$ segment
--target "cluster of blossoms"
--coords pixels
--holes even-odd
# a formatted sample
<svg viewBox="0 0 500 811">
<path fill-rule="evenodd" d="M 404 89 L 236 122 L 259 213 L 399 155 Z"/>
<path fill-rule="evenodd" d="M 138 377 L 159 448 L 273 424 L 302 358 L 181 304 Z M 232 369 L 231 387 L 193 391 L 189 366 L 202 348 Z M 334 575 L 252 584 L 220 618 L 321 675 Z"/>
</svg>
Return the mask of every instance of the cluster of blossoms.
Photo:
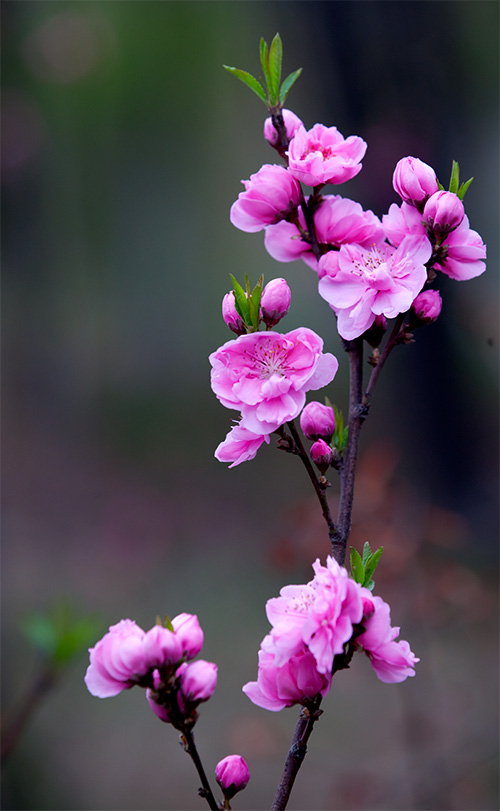
<svg viewBox="0 0 500 811">
<path fill-rule="evenodd" d="M 232 331 L 238 333 L 238 337 L 227 342 L 210 356 L 212 389 L 221 403 L 226 407 L 241 412 L 240 422 L 234 425 L 224 441 L 218 447 L 215 454 L 220 461 L 232 462 L 231 467 L 254 457 L 263 442 L 269 443 L 269 435 L 299 415 L 305 404 L 307 391 L 320 389 L 332 381 L 338 368 L 338 361 L 332 354 L 323 352 L 323 341 L 313 330 L 302 327 L 287 333 L 280 333 L 270 330 L 287 313 L 290 303 L 290 290 L 284 279 L 275 279 L 268 283 L 262 293 L 260 307 L 261 320 L 266 326 L 266 331 L 246 332 L 241 318 L 235 308 L 233 293 L 227 293 L 223 303 L 223 317 Z"/>
<path fill-rule="evenodd" d="M 308 131 L 292 111 L 282 110 L 289 145 L 284 154 L 286 166 L 266 164 L 245 183 L 245 188 L 231 208 L 230 219 L 235 226 L 245 231 L 265 230 L 265 247 L 273 258 L 284 263 L 300 258 L 317 272 L 320 294 L 336 314 L 339 334 L 347 341 L 360 337 L 376 322 L 379 327 L 412 307 L 424 317 L 420 323 L 428 323 L 439 315 L 441 299 L 437 290 L 426 291 L 428 295 L 417 301 L 426 283 L 433 280 L 438 270 L 457 280 L 471 279 L 484 271 L 486 250 L 480 236 L 472 230 L 458 194 L 440 189 L 434 170 L 418 158 L 408 157 L 399 160 L 393 175 L 393 187 L 403 200 L 400 206 L 393 204 L 381 221 L 372 211 L 364 211 L 358 202 L 336 195 L 321 195 L 323 185 L 344 183 L 361 170 L 366 143 L 358 136 L 343 137 L 336 128 L 317 124 Z M 271 145 L 278 149 L 277 133 L 272 120 L 267 118 L 263 133 Z M 308 196 L 303 193 L 301 183 L 313 187 L 313 193 Z"/>
<path fill-rule="evenodd" d="M 307 704 L 320 695 L 325 696 L 330 689 L 333 672 L 347 664 L 355 650 L 363 650 L 368 657 L 379 679 L 387 683 L 400 682 L 415 674 L 414 666 L 418 661 L 406 641 L 398 640 L 399 628 L 391 626 L 389 605 L 349 577 L 346 569 L 338 564 L 332 557 L 328 557 L 324 567 L 318 559 L 313 565 L 314 577 L 308 584 L 287 586 L 281 589 L 280 596 L 267 601 L 266 611 L 272 629 L 262 642 L 260 651 L 257 681 L 246 684 L 243 689 L 252 702 L 268 710 L 277 711 L 295 704 Z"/>
</svg>

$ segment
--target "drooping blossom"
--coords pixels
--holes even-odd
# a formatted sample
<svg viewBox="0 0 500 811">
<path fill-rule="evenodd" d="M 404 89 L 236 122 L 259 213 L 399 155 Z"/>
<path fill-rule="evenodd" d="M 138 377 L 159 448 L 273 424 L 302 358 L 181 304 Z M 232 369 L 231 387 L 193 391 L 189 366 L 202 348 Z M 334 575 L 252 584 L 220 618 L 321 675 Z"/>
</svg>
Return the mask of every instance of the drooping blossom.
<svg viewBox="0 0 500 811">
<path fill-rule="evenodd" d="M 274 332 L 259 332 L 243 335 L 226 343 L 208 357 L 212 366 L 211 381 L 212 389 L 224 407 L 241 411 L 241 426 L 259 436 L 269 435 L 286 422 L 297 417 L 304 406 L 307 392 L 321 388 L 331 382 L 338 368 L 338 360 L 330 353 L 323 353 L 323 341 L 315 332 L 306 328 L 299 328 L 285 334 Z"/>
<path fill-rule="evenodd" d="M 331 685 L 331 674 L 324 674 L 319 672 L 314 657 L 303 644 L 299 651 L 291 656 L 281 666 L 277 665 L 275 656 L 261 649 L 259 653 L 259 660 L 257 681 L 248 683 L 243 687 L 243 691 L 254 704 L 270 711 L 278 711 L 313 698 L 319 693 L 324 697 L 328 692 Z"/>
<path fill-rule="evenodd" d="M 335 420 L 334 409 L 331 407 L 316 401 L 311 401 L 304 408 L 300 416 L 300 427 L 306 437 L 311 440 L 323 439 L 327 442 L 331 442 L 335 428 Z"/>
<path fill-rule="evenodd" d="M 398 161 L 393 174 L 393 186 L 404 202 L 422 209 L 427 199 L 434 193 L 438 191 L 438 185 L 436 175 L 432 167 L 417 158 L 409 156 Z"/>
<path fill-rule="evenodd" d="M 434 193 L 426 202 L 423 211 L 422 217 L 423 221 L 431 227 L 435 233 L 443 235 L 455 230 L 463 220 L 465 213 L 463 204 L 457 195 L 451 192 L 442 190 Z"/>
<path fill-rule="evenodd" d="M 404 681 L 407 677 L 416 675 L 414 667 L 419 660 L 412 652 L 407 641 L 403 640 L 395 640 L 400 631 L 399 627 L 392 627 L 390 619 L 390 606 L 378 596 L 371 596 L 374 611 L 363 620 L 363 624 L 366 630 L 356 638 L 356 644 L 362 647 L 369 658 L 378 678 L 382 681 L 388 683 L 396 683 Z"/>
<path fill-rule="evenodd" d="M 226 324 L 236 335 L 240 335 L 246 333 L 246 329 L 243 321 L 236 309 L 234 291 L 230 291 L 223 297 L 222 310 L 223 319 Z"/>
<path fill-rule="evenodd" d="M 225 797 L 230 800 L 236 793 L 244 789 L 248 783 L 250 778 L 250 774 L 248 766 L 243 757 L 239 755 L 229 755 L 217 763 L 215 770 L 216 780 L 223 792 Z"/>
<path fill-rule="evenodd" d="M 300 185 L 293 175 L 283 166 L 264 164 L 258 172 L 250 176 L 249 180 L 242 181 L 245 187 L 245 191 L 241 192 L 231 208 L 230 219 L 233 225 L 246 232 L 256 232 L 271 224 L 283 219 L 298 206 L 302 194 Z"/>
<path fill-rule="evenodd" d="M 451 278 L 459 281 L 471 279 L 485 272 L 486 247 L 478 233 L 470 228 L 468 218 L 465 214 L 460 224 L 443 239 L 439 239 L 439 260 L 433 264 L 433 269 L 442 271 Z M 382 217 L 385 234 L 392 245 L 399 246 L 408 235 L 417 235 L 426 236 L 427 232 L 423 220 L 423 215 L 407 204 L 403 203 L 400 207 L 395 204 L 391 205 L 387 214 Z"/>
<path fill-rule="evenodd" d="M 217 459 L 222 462 L 231 462 L 229 468 L 234 467 L 246 461 L 253 459 L 264 442 L 269 444 L 270 440 L 269 435 L 256 435 L 239 423 L 233 426 L 223 442 L 218 445 L 214 454 Z"/>
<path fill-rule="evenodd" d="M 411 323 L 418 326 L 432 323 L 437 320 L 442 308 L 442 300 L 438 290 L 429 289 L 422 292 L 417 296 L 412 305 L 411 312 Z"/>
<path fill-rule="evenodd" d="M 343 183 L 358 174 L 362 167 L 361 162 L 368 146 L 359 136 L 349 136 L 346 140 L 336 127 L 327 127 L 321 124 L 316 124 L 308 132 L 303 126 L 299 127 L 290 143 L 288 151 L 289 165 L 289 170 L 296 179 L 310 186 L 315 186 L 330 183 L 336 184 Z"/>
<path fill-rule="evenodd" d="M 295 133 L 300 126 L 303 126 L 303 123 L 297 115 L 290 110 L 283 108 L 282 113 L 287 136 L 289 141 L 294 137 Z M 273 124 L 271 115 L 264 121 L 264 137 L 273 147 L 278 141 L 278 134 Z"/>
<path fill-rule="evenodd" d="M 365 247 L 381 244 L 385 240 L 381 220 L 371 211 L 364 211 L 359 203 L 339 195 L 324 195 L 320 205 L 314 210 L 313 219 L 317 241 L 323 251 L 334 248 L 339 248 L 342 244 L 355 243 Z M 276 261 L 287 262 L 300 258 L 313 269 L 318 270 L 318 263 L 311 249 L 311 244 L 302 238 L 298 226 L 285 220 L 273 225 L 267 226 L 265 234 L 265 248 Z M 308 230 L 302 209 L 299 209 L 298 217 L 300 225 L 304 232 Z"/>
<path fill-rule="evenodd" d="M 276 278 L 267 283 L 262 292 L 260 305 L 261 311 L 261 318 L 268 327 L 274 327 L 288 312 L 291 301 L 291 291 L 285 279 L 281 278 Z"/>
<path fill-rule="evenodd" d="M 425 266 L 431 255 L 431 244 L 425 236 L 407 236 L 396 249 L 388 245 L 367 250 L 354 245 L 342 246 L 339 252 L 330 252 L 321 257 L 319 264 L 322 276 L 319 281 L 319 293 L 326 300 L 337 315 L 339 333 L 345 340 L 351 340 L 360 336 L 374 323 L 376 316 L 383 315 L 390 318 L 407 311 L 427 280 L 427 270 Z"/>
</svg>

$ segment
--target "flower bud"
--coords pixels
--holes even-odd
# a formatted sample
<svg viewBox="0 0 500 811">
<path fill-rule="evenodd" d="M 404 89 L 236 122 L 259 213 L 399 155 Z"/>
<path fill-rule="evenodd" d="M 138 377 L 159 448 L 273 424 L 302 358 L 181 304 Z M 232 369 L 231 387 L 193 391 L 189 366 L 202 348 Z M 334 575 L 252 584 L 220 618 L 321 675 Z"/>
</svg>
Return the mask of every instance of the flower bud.
<svg viewBox="0 0 500 811">
<path fill-rule="evenodd" d="M 331 441 L 335 428 L 335 418 L 333 408 L 327 406 L 315 401 L 307 404 L 301 414 L 300 419 L 300 425 L 303 432 L 306 437 L 311 440 L 317 440 L 321 438 L 327 442 Z"/>
<path fill-rule="evenodd" d="M 180 690 L 182 695 L 186 702 L 195 703 L 208 700 L 215 690 L 217 679 L 217 664 L 200 659 L 188 664 L 184 663 L 177 671 L 177 675 L 180 675 Z"/>
<path fill-rule="evenodd" d="M 437 180 L 434 169 L 419 159 L 409 156 L 400 160 L 396 166 L 393 175 L 393 186 L 395 190 L 401 197 L 403 201 L 411 205 L 415 206 L 421 210 L 427 199 L 438 190 Z"/>
<path fill-rule="evenodd" d="M 430 289 L 419 294 L 415 299 L 412 305 L 410 326 L 421 326 L 432 323 L 437 320 L 442 308 L 442 300 L 438 291 Z"/>
<path fill-rule="evenodd" d="M 229 800 L 238 792 L 244 789 L 249 781 L 250 775 L 247 763 L 241 755 L 229 755 L 220 761 L 217 765 L 215 769 L 216 780 L 223 792 L 225 797 Z"/>
<path fill-rule="evenodd" d="M 423 215 L 424 222 L 429 225 L 437 233 L 445 235 L 456 229 L 463 220 L 465 213 L 463 204 L 457 195 L 452 192 L 446 191 L 436 191 L 427 201 L 424 206 Z"/>
<path fill-rule="evenodd" d="M 224 296 L 222 304 L 222 312 L 223 318 L 227 326 L 238 336 L 246 333 L 246 329 L 243 321 L 237 311 L 235 305 L 235 299 L 234 292 L 230 291 Z"/>
<path fill-rule="evenodd" d="M 297 129 L 304 123 L 293 112 L 287 109 L 282 109 L 282 113 L 288 140 L 289 141 L 293 138 Z M 272 121 L 272 117 L 267 117 L 264 123 L 264 137 L 273 147 L 278 141 L 278 134 Z"/>
<path fill-rule="evenodd" d="M 146 662 L 149 667 L 163 667 L 170 664 L 176 664 L 182 659 L 183 653 L 181 644 L 175 633 L 160 625 L 156 625 L 145 634 L 143 641 L 143 650 Z"/>
<path fill-rule="evenodd" d="M 267 327 L 273 327 L 287 314 L 290 306 L 291 298 L 291 291 L 285 279 L 281 278 L 277 278 L 272 280 L 267 284 L 262 292 L 261 300 L 260 304 L 261 308 L 261 317 Z"/>
<path fill-rule="evenodd" d="M 333 458 L 333 454 L 331 449 L 327 443 L 322 439 L 318 439 L 311 447 L 310 452 L 311 457 L 323 476 L 328 468 L 329 468 Z"/>
<path fill-rule="evenodd" d="M 194 658 L 200 651 L 202 647 L 204 636 L 196 615 L 191 615 L 184 612 L 172 619 L 172 625 L 176 636 L 180 642 L 183 654 L 189 660 Z"/>
</svg>

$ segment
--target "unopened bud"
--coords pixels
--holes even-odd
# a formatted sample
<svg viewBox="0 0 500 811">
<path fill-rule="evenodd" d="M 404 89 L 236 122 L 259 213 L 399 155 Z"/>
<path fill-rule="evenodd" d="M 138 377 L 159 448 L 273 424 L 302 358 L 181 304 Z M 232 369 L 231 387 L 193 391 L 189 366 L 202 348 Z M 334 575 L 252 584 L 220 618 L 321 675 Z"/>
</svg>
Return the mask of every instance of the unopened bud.
<svg viewBox="0 0 500 811">
<path fill-rule="evenodd" d="M 263 289 L 260 303 L 261 311 L 261 317 L 265 324 L 269 327 L 275 326 L 288 312 L 291 300 L 291 291 L 285 279 L 281 278 L 277 278 L 270 281 Z"/>
<path fill-rule="evenodd" d="M 393 186 L 395 190 L 401 197 L 403 201 L 420 209 L 421 210 L 427 199 L 438 190 L 438 185 L 436 175 L 432 167 L 417 158 L 409 156 L 398 161 L 393 174 Z"/>
<path fill-rule="evenodd" d="M 297 129 L 304 123 L 290 110 L 286 109 L 282 109 L 282 113 L 288 141 L 290 141 L 294 136 Z M 267 117 L 264 123 L 264 137 L 273 147 L 278 141 L 278 133 L 272 121 L 272 117 Z"/>
<path fill-rule="evenodd" d="M 224 296 L 222 304 L 222 312 L 223 318 L 227 326 L 238 336 L 247 332 L 243 321 L 237 311 L 235 305 L 235 299 L 234 292 L 230 291 Z"/>
<path fill-rule="evenodd" d="M 173 618 L 172 624 L 176 637 L 180 641 L 183 654 L 189 660 L 194 658 L 200 651 L 203 645 L 204 636 L 196 615 L 192 615 L 187 613 L 182 613 Z"/>
<path fill-rule="evenodd" d="M 300 425 L 303 432 L 306 437 L 311 440 L 324 439 L 327 443 L 331 441 L 335 428 L 335 418 L 333 408 L 322 404 L 316 401 L 307 404 L 301 414 L 300 419 Z"/>
<path fill-rule="evenodd" d="M 182 695 L 186 702 L 192 703 L 196 703 L 208 700 L 215 690 L 217 679 L 217 664 L 200 659 L 188 664 L 184 663 L 177 671 L 177 675 L 180 675 L 180 688 Z"/>
<path fill-rule="evenodd" d="M 311 446 L 310 453 L 311 457 L 322 475 L 324 475 L 331 464 L 333 457 L 332 449 L 330 447 L 324 440 L 319 439 Z"/>
<path fill-rule="evenodd" d="M 421 326 L 432 323 L 437 320 L 442 308 L 442 300 L 438 291 L 429 289 L 419 294 L 414 301 L 410 313 L 410 327 Z"/>
<path fill-rule="evenodd" d="M 250 775 L 247 763 L 241 755 L 229 755 L 220 761 L 217 765 L 215 769 L 216 780 L 223 792 L 225 797 L 229 800 L 238 792 L 244 789 L 249 781 Z"/>
<path fill-rule="evenodd" d="M 437 233 L 445 235 L 456 229 L 462 221 L 465 215 L 464 207 L 462 202 L 457 195 L 452 192 L 446 191 L 438 191 L 429 198 L 424 206 L 423 215 L 424 222 L 429 225 Z"/>
</svg>

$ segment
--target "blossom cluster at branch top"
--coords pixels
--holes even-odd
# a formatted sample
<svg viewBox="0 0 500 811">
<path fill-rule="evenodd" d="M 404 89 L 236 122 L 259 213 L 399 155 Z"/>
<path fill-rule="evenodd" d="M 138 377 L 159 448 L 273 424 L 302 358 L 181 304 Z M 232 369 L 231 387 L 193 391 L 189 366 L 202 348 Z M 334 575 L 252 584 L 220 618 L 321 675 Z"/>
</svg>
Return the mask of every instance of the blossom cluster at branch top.
<svg viewBox="0 0 500 811">
<path fill-rule="evenodd" d="M 414 666 L 418 661 L 406 641 L 398 640 L 399 628 L 391 626 L 389 605 L 349 577 L 346 569 L 338 564 L 332 557 L 328 557 L 324 567 L 318 559 L 313 565 L 314 577 L 308 584 L 287 586 L 281 589 L 280 596 L 267 601 L 266 612 L 272 628 L 261 643 L 257 681 L 247 683 L 242 689 L 254 704 L 269 710 L 277 711 L 295 704 L 308 704 L 319 694 L 323 696 L 329 692 L 333 671 L 347 665 L 354 651 L 361 650 L 368 656 L 379 680 L 388 683 L 400 682 L 415 674 Z"/>
<path fill-rule="evenodd" d="M 479 234 L 471 229 L 458 193 L 440 188 L 433 168 L 418 158 L 408 156 L 398 161 L 393 176 L 393 187 L 402 199 L 401 205 L 393 204 L 381 220 L 371 211 L 364 211 L 359 203 L 339 195 L 322 195 L 324 184 L 343 183 L 359 173 L 367 146 L 359 136 L 343 137 L 336 128 L 316 124 L 309 131 L 291 110 L 282 110 L 289 148 L 280 145 L 272 117 L 265 120 L 264 133 L 266 140 L 284 156 L 286 166 L 266 165 L 244 182 L 245 189 L 231 208 L 231 222 L 244 231 L 265 230 L 265 248 L 275 260 L 285 262 L 301 259 L 317 272 L 320 292 L 336 315 L 339 334 L 347 341 L 362 336 L 376 323 L 409 311 L 416 298 L 440 271 L 456 280 L 470 279 L 485 271 L 486 248 Z M 313 187 L 313 195 L 305 196 L 301 184 Z"/>
<path fill-rule="evenodd" d="M 168 627 L 158 624 L 146 632 L 132 620 L 124 619 L 109 628 L 108 633 L 89 650 L 90 662 L 85 677 L 86 686 L 91 694 L 100 698 L 112 697 L 136 685 L 145 688 L 150 707 L 161 720 L 171 723 L 177 728 L 182 728 L 183 724 L 193 724 L 197 719 L 196 707 L 211 696 L 215 689 L 217 678 L 217 664 L 200 659 L 193 661 L 201 650 L 203 643 L 203 632 L 195 615 L 183 613 L 174 618 Z"/>
</svg>

